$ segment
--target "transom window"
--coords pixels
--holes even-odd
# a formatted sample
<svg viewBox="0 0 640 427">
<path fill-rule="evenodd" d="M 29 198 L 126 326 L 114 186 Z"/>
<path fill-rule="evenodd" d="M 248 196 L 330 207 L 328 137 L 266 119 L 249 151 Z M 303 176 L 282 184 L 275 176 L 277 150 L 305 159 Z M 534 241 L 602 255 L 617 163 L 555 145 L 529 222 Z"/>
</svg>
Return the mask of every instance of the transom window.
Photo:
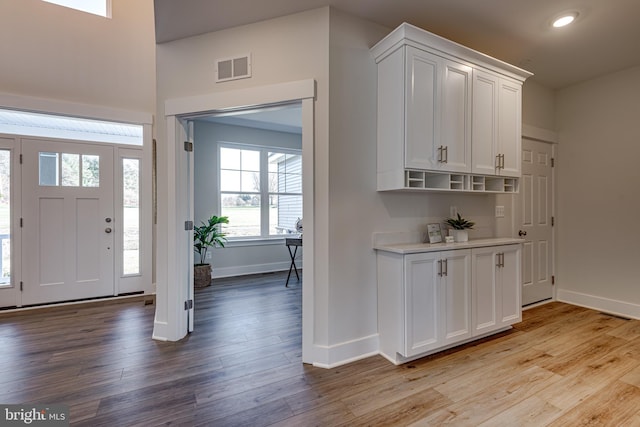
<svg viewBox="0 0 640 427">
<path fill-rule="evenodd" d="M 221 143 L 219 150 L 220 157 L 220 196 L 221 216 L 229 216 L 229 224 L 225 226 L 225 231 L 230 239 L 254 238 L 267 238 L 296 232 L 295 227 L 296 220 L 302 217 L 302 158 L 300 150 L 287 150 L 270 147 L 247 147 Z"/>
<path fill-rule="evenodd" d="M 111 17 L 111 0 L 44 0 L 44 1 L 62 6 L 97 15 L 109 18 Z"/>
</svg>

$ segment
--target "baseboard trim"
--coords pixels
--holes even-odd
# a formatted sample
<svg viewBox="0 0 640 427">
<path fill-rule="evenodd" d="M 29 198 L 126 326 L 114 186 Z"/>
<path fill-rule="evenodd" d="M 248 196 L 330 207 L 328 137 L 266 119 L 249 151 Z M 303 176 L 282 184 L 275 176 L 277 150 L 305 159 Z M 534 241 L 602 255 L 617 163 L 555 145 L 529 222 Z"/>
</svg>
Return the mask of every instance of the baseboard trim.
<svg viewBox="0 0 640 427">
<path fill-rule="evenodd" d="M 152 335 L 152 339 L 154 340 L 161 341 L 169 341 L 168 336 L 168 322 L 154 321 L 154 327 Z"/>
<path fill-rule="evenodd" d="M 290 266 L 290 262 L 280 262 L 278 263 L 271 263 L 239 266 L 223 267 L 217 267 L 212 270 L 212 277 L 215 278 L 231 277 L 255 274 L 276 272 L 279 271 L 288 271 Z M 296 265 L 299 271 L 302 269 L 302 260 L 296 260 Z M 295 273 L 292 272 L 292 274 L 295 280 Z"/>
<path fill-rule="evenodd" d="M 366 337 L 329 346 L 316 346 L 314 353 L 320 359 L 313 362 L 313 366 L 329 369 L 344 365 L 359 360 L 374 356 L 379 354 L 379 335 L 375 334 Z"/>
<path fill-rule="evenodd" d="M 556 299 L 558 301 L 567 303 L 619 316 L 627 317 L 635 319 L 640 319 L 640 305 L 598 296 L 587 294 L 566 290 L 558 289 Z"/>
</svg>

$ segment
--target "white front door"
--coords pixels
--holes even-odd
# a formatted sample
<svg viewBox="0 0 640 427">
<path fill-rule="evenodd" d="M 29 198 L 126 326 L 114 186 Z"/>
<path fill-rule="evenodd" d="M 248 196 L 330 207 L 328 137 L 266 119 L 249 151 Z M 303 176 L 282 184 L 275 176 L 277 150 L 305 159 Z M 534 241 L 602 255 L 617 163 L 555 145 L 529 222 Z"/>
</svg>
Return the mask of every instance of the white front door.
<svg viewBox="0 0 640 427">
<path fill-rule="evenodd" d="M 23 197 L 23 243 L 22 247 L 23 283 L 22 305 L 28 305 L 114 295 L 114 237 L 118 226 L 114 220 L 114 181 L 113 148 L 108 146 L 37 139 L 22 139 L 23 160 L 22 171 Z"/>
<path fill-rule="evenodd" d="M 522 174 L 518 204 L 521 223 L 519 233 L 524 239 L 522 258 L 522 281 L 523 285 L 522 296 L 522 304 L 527 305 L 553 298 L 552 280 L 553 272 L 552 196 L 553 192 L 552 155 L 553 144 L 522 138 Z"/>
</svg>

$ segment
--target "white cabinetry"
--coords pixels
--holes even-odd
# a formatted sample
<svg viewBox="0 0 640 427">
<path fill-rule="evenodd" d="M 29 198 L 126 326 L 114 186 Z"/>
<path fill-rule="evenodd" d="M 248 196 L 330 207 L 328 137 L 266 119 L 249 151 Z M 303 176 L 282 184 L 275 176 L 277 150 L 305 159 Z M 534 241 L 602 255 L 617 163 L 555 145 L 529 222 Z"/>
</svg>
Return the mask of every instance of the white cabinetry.
<svg viewBox="0 0 640 427">
<path fill-rule="evenodd" d="M 471 68 L 445 59 L 413 47 L 404 47 L 404 55 L 406 63 L 404 80 L 406 106 L 396 104 L 396 108 L 405 110 L 405 121 L 397 123 L 383 120 L 382 126 L 390 126 L 406 132 L 406 140 L 388 141 L 387 147 L 400 150 L 404 147 L 404 168 L 448 171 L 455 172 L 469 172 L 471 168 L 470 136 L 471 112 L 469 101 L 471 96 Z M 384 75 L 381 84 L 390 79 L 401 79 L 401 76 Z M 399 57 L 393 60 L 403 60 Z"/>
<path fill-rule="evenodd" d="M 439 250 L 427 249 L 420 253 L 411 248 L 409 253 L 403 253 L 402 249 L 378 248 L 377 255 L 378 290 L 378 325 L 380 353 L 394 363 L 398 364 L 476 339 L 508 328 L 512 324 L 521 321 L 521 307 L 520 244 L 488 245 L 474 248 L 471 242 L 468 249 Z"/>
<path fill-rule="evenodd" d="M 377 148 L 378 190 L 413 190 L 486 192 L 516 192 L 518 188 L 521 121 L 521 85 L 530 73 L 410 25 L 403 24 L 372 48 L 378 68 L 378 137 Z M 493 80 L 493 87 L 479 86 L 476 99 L 475 81 L 485 74 Z M 490 178 L 489 185 L 472 185 Z M 474 147 L 474 139 L 480 139 L 478 147 Z M 473 134 L 477 127 L 479 135 Z M 479 115 L 476 126 L 475 115 Z M 479 156 L 476 162 L 474 153 Z"/>
<path fill-rule="evenodd" d="M 520 174 L 521 132 L 521 83 L 480 69 L 474 69 L 473 76 L 472 173 L 476 174 L 497 175 L 518 178 Z"/>
<path fill-rule="evenodd" d="M 403 302 L 406 322 L 402 355 L 408 357 L 416 355 L 467 339 L 471 336 L 471 319 L 470 315 L 471 293 L 471 263 L 469 250 L 434 252 L 408 255 L 404 257 L 404 271 L 405 281 Z"/>
<path fill-rule="evenodd" d="M 472 300 L 472 314 L 473 336 L 482 335 L 521 321 L 522 317 L 520 288 L 521 268 L 521 253 L 520 244 L 494 247 L 478 248 L 472 249 L 472 274 L 474 282 Z"/>
</svg>

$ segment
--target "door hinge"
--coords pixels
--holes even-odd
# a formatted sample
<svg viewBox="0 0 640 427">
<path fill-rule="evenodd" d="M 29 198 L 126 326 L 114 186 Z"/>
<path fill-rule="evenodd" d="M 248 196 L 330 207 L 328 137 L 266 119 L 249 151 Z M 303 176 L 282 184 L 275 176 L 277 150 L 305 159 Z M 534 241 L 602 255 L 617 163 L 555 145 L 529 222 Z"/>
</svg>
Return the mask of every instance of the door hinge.
<svg viewBox="0 0 640 427">
<path fill-rule="evenodd" d="M 22 293 L 23 289 L 23 281 L 20 281 L 20 290 Z"/>
<path fill-rule="evenodd" d="M 551 218 L 551 225 L 552 227 L 555 226 L 555 218 L 553 215 Z"/>
<path fill-rule="evenodd" d="M 551 158 L 551 167 L 555 167 L 555 158 Z"/>
<path fill-rule="evenodd" d="M 194 229 L 194 225 L 193 221 L 189 220 L 185 221 L 185 231 L 190 231 Z"/>
<path fill-rule="evenodd" d="M 184 150 L 188 152 L 193 152 L 193 143 L 188 141 L 185 141 L 184 144 Z"/>
<path fill-rule="evenodd" d="M 554 285 L 555 285 L 555 275 L 552 275 L 551 278 L 551 284 Z"/>
<path fill-rule="evenodd" d="M 185 310 L 188 310 L 193 308 L 193 300 L 191 299 L 187 300 L 186 300 L 184 304 Z"/>
</svg>

